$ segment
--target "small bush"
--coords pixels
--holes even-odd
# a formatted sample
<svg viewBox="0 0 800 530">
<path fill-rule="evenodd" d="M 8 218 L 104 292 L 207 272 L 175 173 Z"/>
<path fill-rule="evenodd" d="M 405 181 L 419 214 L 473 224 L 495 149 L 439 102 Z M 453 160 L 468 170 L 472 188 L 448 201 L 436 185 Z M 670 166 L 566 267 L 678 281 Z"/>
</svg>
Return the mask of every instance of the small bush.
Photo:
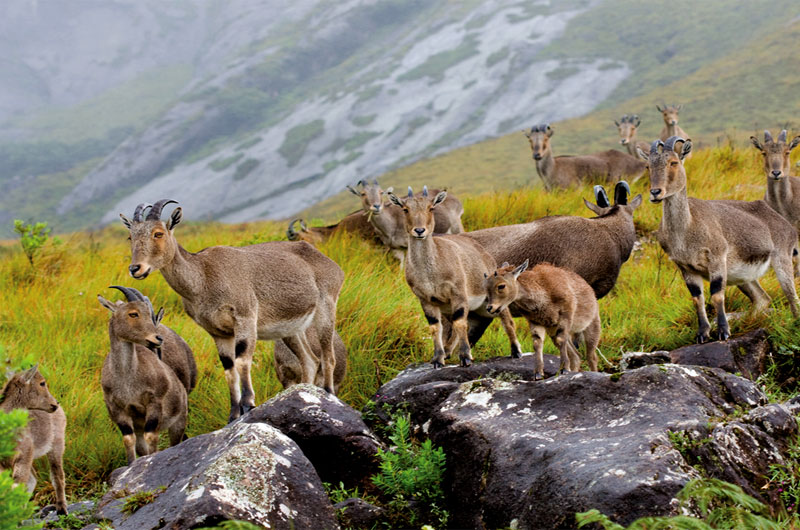
<svg viewBox="0 0 800 530">
<path fill-rule="evenodd" d="M 17 218 L 14 222 L 14 230 L 20 237 L 20 242 L 23 250 L 31 266 L 34 267 L 34 258 L 41 250 L 49 238 L 51 230 L 45 222 L 39 222 L 32 224 L 25 223 Z"/>
<path fill-rule="evenodd" d="M 123 513 L 129 516 L 131 515 L 144 506 L 154 502 L 158 496 L 166 490 L 166 486 L 162 486 L 153 490 L 146 490 L 135 493 L 126 498 L 121 509 Z"/>
</svg>

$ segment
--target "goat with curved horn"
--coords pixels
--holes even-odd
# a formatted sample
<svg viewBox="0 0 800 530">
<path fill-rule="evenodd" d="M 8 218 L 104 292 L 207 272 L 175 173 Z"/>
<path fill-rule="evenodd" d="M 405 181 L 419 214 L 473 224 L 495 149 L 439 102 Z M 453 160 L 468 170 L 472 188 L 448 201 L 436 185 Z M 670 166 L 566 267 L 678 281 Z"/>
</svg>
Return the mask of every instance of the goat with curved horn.
<svg viewBox="0 0 800 530">
<path fill-rule="evenodd" d="M 135 222 L 140 222 L 142 219 L 142 215 L 145 209 L 153 207 L 152 205 L 145 203 L 141 203 L 134 209 L 133 220 Z"/>
<path fill-rule="evenodd" d="M 178 202 L 174 200 L 168 199 L 162 199 L 155 202 L 144 220 L 160 220 L 163 208 L 168 204 L 173 203 L 177 204 Z"/>
</svg>

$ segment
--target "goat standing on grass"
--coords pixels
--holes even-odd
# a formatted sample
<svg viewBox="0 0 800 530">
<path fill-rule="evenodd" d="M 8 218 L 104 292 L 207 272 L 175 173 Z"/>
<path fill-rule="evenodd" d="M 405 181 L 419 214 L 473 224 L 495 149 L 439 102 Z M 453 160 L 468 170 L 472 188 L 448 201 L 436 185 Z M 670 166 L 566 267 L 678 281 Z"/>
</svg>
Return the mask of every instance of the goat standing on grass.
<svg viewBox="0 0 800 530">
<path fill-rule="evenodd" d="M 548 124 L 540 124 L 532 127 L 529 132 L 523 131 L 530 144 L 537 171 L 546 189 L 563 188 L 576 185 L 591 179 L 604 179 L 610 181 L 617 181 L 624 178 L 631 179 L 634 183 L 644 173 L 645 165 L 634 157 L 614 149 L 588 155 L 578 156 L 562 156 L 554 157 L 550 143 L 550 139 L 554 132 L 552 127 Z"/>
<path fill-rule="evenodd" d="M 762 145 L 754 135 L 750 137 L 751 142 L 764 155 L 764 167 L 767 178 L 767 186 L 764 200 L 776 211 L 791 223 L 796 229 L 800 231 L 800 178 L 788 175 L 791 171 L 790 153 L 800 142 L 800 136 L 795 136 L 790 143 L 787 143 L 787 131 L 782 129 L 776 142 L 768 131 L 764 130 L 764 141 Z"/>
<path fill-rule="evenodd" d="M 648 161 L 650 173 L 650 202 L 663 204 L 663 217 L 656 235 L 662 247 L 679 269 L 694 302 L 699 324 L 696 340 L 701 343 L 710 340 L 710 325 L 707 318 L 703 293 L 703 278 L 710 281 L 711 300 L 717 313 L 718 334 L 721 341 L 731 337 L 726 316 L 724 289 L 728 284 L 737 286 L 753 302 L 755 310 L 763 310 L 771 300 L 758 281 L 771 265 L 795 317 L 798 317 L 798 301 L 793 280 L 792 258 L 797 252 L 797 232 L 792 225 L 767 205 L 766 201 L 702 200 L 687 196 L 687 179 L 683 161 L 691 151 L 691 141 L 673 136 L 665 142 L 657 140 L 652 143 L 649 155 L 639 149 L 639 156 Z"/>
<path fill-rule="evenodd" d="M 379 237 L 385 246 L 392 250 L 393 255 L 400 261 L 402 266 L 408 242 L 408 237 L 404 224 L 404 216 L 401 210 L 393 207 L 390 202 L 384 203 L 383 198 L 384 192 L 376 179 L 370 184 L 360 180 L 357 184 L 360 190 L 347 186 L 349 191 L 360 198 L 362 205 L 362 211 L 374 228 Z M 433 233 L 440 234 L 457 234 L 463 232 L 461 217 L 463 213 L 463 204 L 453 195 L 448 193 L 446 199 L 434 211 L 434 223 Z M 430 190 L 434 197 L 440 190 Z"/>
<path fill-rule="evenodd" d="M 595 186 L 596 205 L 585 201 L 588 207 L 599 216 L 591 219 L 575 216 L 549 216 L 528 223 L 495 227 L 464 233 L 463 235 L 477 241 L 497 263 L 521 263 L 528 260 L 530 264 L 547 263 L 575 272 L 590 284 L 598 300 L 606 295 L 614 286 L 622 266 L 628 259 L 637 240 L 632 214 L 642 201 L 642 196 L 638 195 L 628 202 L 630 188 L 626 182 L 622 181 L 616 184 L 614 193 L 615 203 L 611 205 L 603 186 Z M 473 345 L 479 340 L 491 320 L 476 314 L 470 314 L 470 340 Z"/>
<path fill-rule="evenodd" d="M 11 468 L 13 481 L 26 487 L 29 493 L 33 492 L 37 482 L 32 468 L 34 459 L 46 455 L 50 466 L 50 477 L 56 496 L 55 507 L 59 515 L 67 515 L 67 506 L 65 492 L 65 477 L 63 465 L 63 455 L 65 447 L 65 438 L 66 418 L 63 410 L 49 391 L 45 380 L 38 370 L 38 364 L 28 370 L 14 374 L 6 383 L 0 395 L 0 410 L 7 413 L 19 408 L 28 412 L 28 423 L 18 436 L 15 456 L 6 462 L 0 461 L 0 471 Z"/>
<path fill-rule="evenodd" d="M 322 385 L 329 393 L 334 391 L 335 352 L 334 345 L 336 306 L 344 275 L 338 265 L 306 242 L 276 241 L 241 247 L 214 246 L 193 254 L 179 246 L 173 231 L 182 218 L 181 208 L 176 208 L 166 223 L 160 220 L 162 208 L 173 200 L 159 200 L 151 208 L 145 219 L 141 217 L 148 205 L 138 205 L 131 220 L 119 215 L 130 232 L 132 253 L 129 271 L 134 279 L 145 279 L 153 270 L 160 269 L 167 283 L 182 297 L 188 315 L 209 333 L 215 341 L 230 392 L 230 422 L 253 408 L 256 403 L 250 373 L 256 340 L 281 340 L 301 362 L 303 376 L 301 382 L 314 384 L 320 361 L 322 365 Z M 311 326 L 319 342 L 318 357 L 306 334 Z"/>
<path fill-rule="evenodd" d="M 478 312 L 492 319 L 485 307 L 486 294 L 483 283 L 485 274 L 495 269 L 496 263 L 475 241 L 460 235 L 446 235 L 433 237 L 434 223 L 434 211 L 446 198 L 446 192 L 442 191 L 432 198 L 428 197 L 427 188 L 423 188 L 422 197 L 415 197 L 409 186 L 408 196 L 402 200 L 389 191 L 390 201 L 402 209 L 408 241 L 405 277 L 409 286 L 420 302 L 431 331 L 434 347 L 434 356 L 432 360 L 434 367 L 440 368 L 458 345 L 461 366 L 470 366 L 472 359 L 468 331 L 467 317 L 469 312 Z M 507 309 L 498 313 L 511 344 L 511 357 L 520 357 L 521 352 L 512 317 Z M 453 329 L 444 344 L 442 331 L 445 321 L 448 329 Z"/>
<path fill-rule="evenodd" d="M 377 236 L 375 230 L 361 210 L 359 210 L 346 216 L 336 224 L 330 225 L 323 227 L 314 227 L 308 228 L 303 219 L 295 219 L 290 222 L 287 231 L 287 239 L 290 241 L 305 241 L 313 245 L 326 241 L 335 234 L 339 232 L 346 232 L 355 234 L 368 241 L 375 240 Z M 295 224 L 299 222 L 300 227 L 300 231 L 295 230 Z"/>
<path fill-rule="evenodd" d="M 649 145 L 645 142 L 636 139 L 637 130 L 641 123 L 638 115 L 623 115 L 621 119 L 614 122 L 618 129 L 620 140 L 620 144 L 624 146 L 627 150 L 629 155 L 637 157 L 636 148 L 649 149 Z"/>
<path fill-rule="evenodd" d="M 543 379 L 543 343 L 546 332 L 561 353 L 561 372 L 580 370 L 580 358 L 576 347 L 582 340 L 585 344 L 588 361 L 592 371 L 598 371 L 596 348 L 600 340 L 601 326 L 598 304 L 592 289 L 585 280 L 573 272 L 541 262 L 528 271 L 528 260 L 516 267 L 505 263 L 491 275 L 486 276 L 487 310 L 491 314 L 510 309 L 512 316 L 523 316 L 529 324 L 534 343 L 534 358 L 535 380 Z"/>
<path fill-rule="evenodd" d="M 283 387 L 285 389 L 302 382 L 303 374 L 301 361 L 282 340 L 274 340 L 274 362 L 277 376 Z M 347 349 L 339 334 L 335 331 L 334 340 L 335 366 L 334 373 L 334 394 L 338 395 L 339 389 L 347 371 Z M 319 339 L 314 334 L 313 328 L 309 328 L 306 335 L 312 351 L 316 353 L 320 351 Z M 318 386 L 323 386 L 321 365 L 317 372 L 314 384 Z"/>
<path fill-rule="evenodd" d="M 176 372 L 166 362 L 167 358 L 185 364 L 188 347 L 173 331 L 160 324 L 163 308 L 156 314 L 149 300 L 135 289 L 113 286 L 125 294 L 127 302 L 110 302 L 98 294 L 99 303 L 111 311 L 109 323 L 110 351 L 103 364 L 101 382 L 105 403 L 111 419 L 121 432 L 129 466 L 137 456 L 144 456 L 157 452 L 159 432 L 165 429 L 169 431 L 170 445 L 174 446 L 183 440 L 188 414 L 187 388 Z M 192 387 L 196 377 L 196 372 L 192 380 Z"/>
</svg>

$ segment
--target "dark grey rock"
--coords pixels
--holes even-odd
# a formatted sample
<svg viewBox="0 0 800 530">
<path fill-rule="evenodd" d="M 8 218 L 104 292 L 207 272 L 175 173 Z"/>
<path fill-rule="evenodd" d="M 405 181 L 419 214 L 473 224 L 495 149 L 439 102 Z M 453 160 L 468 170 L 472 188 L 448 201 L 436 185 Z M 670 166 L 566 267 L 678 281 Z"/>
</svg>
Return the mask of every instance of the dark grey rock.
<svg viewBox="0 0 800 530">
<path fill-rule="evenodd" d="M 619 366 L 620 370 L 625 370 L 634 369 L 655 364 L 664 364 L 672 362 L 668 351 L 656 351 L 654 352 L 628 352 L 624 353 L 620 361 Z"/>
<path fill-rule="evenodd" d="M 674 497 L 687 481 L 700 475 L 692 464 L 703 461 L 702 450 L 719 462 L 719 475 L 753 489 L 755 471 L 778 460 L 780 447 L 794 434 L 793 420 L 786 407 L 766 405 L 766 396 L 753 382 L 718 369 L 666 364 L 649 366 L 612 375 L 589 372 L 562 375 L 537 382 L 512 378 L 487 378 L 459 383 L 454 371 L 412 367 L 378 391 L 383 402 L 397 405 L 405 400 L 418 429 L 447 451 L 447 470 L 444 482 L 451 525 L 458 528 L 503 528 L 513 524 L 520 528 L 575 528 L 574 513 L 596 508 L 624 525 L 641 516 L 674 514 L 677 504 Z M 699 454 L 672 446 L 670 431 L 689 440 L 711 439 L 697 444 Z M 446 381 L 436 381 L 437 373 Z"/>
<path fill-rule="evenodd" d="M 800 414 L 800 395 L 794 397 L 789 400 L 784 404 L 790 412 L 795 415 Z"/>
<path fill-rule="evenodd" d="M 718 341 L 701 344 L 693 344 L 674 350 L 669 354 L 671 361 L 676 364 L 705 366 L 719 368 L 732 373 L 739 373 L 744 377 L 755 381 L 764 372 L 771 350 L 766 331 L 762 329 L 758 329 L 724 341 Z"/>
<path fill-rule="evenodd" d="M 302 384 L 293 386 L 246 414 L 240 421 L 246 423 L 267 423 L 275 427 L 296 442 L 305 455 L 311 462 L 322 480 L 335 484 L 343 482 L 347 488 L 363 485 L 366 480 L 378 470 L 376 455 L 382 445 L 364 422 L 360 413 L 344 403 L 335 396 L 314 385 Z"/>
<path fill-rule="evenodd" d="M 331 504 L 313 467 L 296 444 L 274 427 L 261 423 L 236 423 L 220 430 L 192 438 L 176 446 L 147 457 L 139 458 L 130 466 L 115 470 L 110 479 L 111 489 L 99 503 L 98 516 L 110 520 L 116 530 L 143 530 L 159 528 L 182 529 L 213 525 L 226 520 L 242 520 L 270 528 L 338 528 Z M 124 501 L 133 493 L 165 488 L 152 503 L 143 506 L 128 517 L 121 512 Z"/>
<path fill-rule="evenodd" d="M 339 515 L 339 520 L 344 527 L 358 529 L 369 529 L 378 523 L 385 513 L 385 509 L 373 505 L 359 498 L 351 498 L 336 504 L 335 503 L 334 508 Z"/>
</svg>

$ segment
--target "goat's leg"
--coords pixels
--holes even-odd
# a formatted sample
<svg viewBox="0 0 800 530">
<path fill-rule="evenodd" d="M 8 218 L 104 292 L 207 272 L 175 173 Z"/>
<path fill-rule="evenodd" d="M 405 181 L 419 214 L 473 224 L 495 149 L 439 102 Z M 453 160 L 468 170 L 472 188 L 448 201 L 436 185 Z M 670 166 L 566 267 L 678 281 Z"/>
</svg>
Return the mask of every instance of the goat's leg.
<svg viewBox="0 0 800 530">
<path fill-rule="evenodd" d="M 55 503 L 57 514 L 62 515 L 67 515 L 67 505 L 65 493 L 65 475 L 63 465 L 64 442 L 62 437 L 59 445 L 57 439 L 51 451 L 47 455 L 50 471 L 50 477 L 55 493 Z"/>
<path fill-rule="evenodd" d="M 799 317 L 798 310 L 798 299 L 794 282 L 794 275 L 792 259 L 791 255 L 781 254 L 777 255 L 773 255 L 772 260 L 773 268 L 781 288 L 785 295 L 790 306 L 792 313 L 795 318 Z"/>
<path fill-rule="evenodd" d="M 517 337 L 515 324 L 509 309 L 506 307 L 500 314 L 501 322 L 510 342 L 511 356 L 513 358 L 520 358 L 521 354 L 521 346 Z"/>
<path fill-rule="evenodd" d="M 335 302 L 328 302 L 328 310 L 317 315 L 319 321 L 311 324 L 316 326 L 316 333 L 319 338 L 320 348 L 319 353 L 323 383 L 323 387 L 329 394 L 335 394 L 334 376 L 336 364 L 336 358 L 334 348 L 335 324 Z"/>
<path fill-rule="evenodd" d="M 241 400 L 241 391 L 239 374 L 235 367 L 235 337 L 213 337 L 218 350 L 219 358 L 224 370 L 226 381 L 228 385 L 230 398 L 230 411 L 228 421 L 229 423 L 238 418 L 241 414 L 240 404 Z"/>
<path fill-rule="evenodd" d="M 681 270 L 685 283 L 690 293 L 696 312 L 698 320 L 698 330 L 696 336 L 696 343 L 702 343 L 707 342 L 710 338 L 710 327 L 705 308 L 705 301 L 703 293 L 703 281 L 700 275 L 685 270 Z"/>
<path fill-rule="evenodd" d="M 255 394 L 252 386 L 251 373 L 251 367 L 253 359 L 257 337 L 257 322 L 254 320 L 235 328 L 235 349 L 234 368 L 237 373 L 239 381 L 241 394 L 239 402 L 241 414 L 245 414 L 255 406 Z"/>
<path fill-rule="evenodd" d="M 536 325 L 532 322 L 529 322 L 530 331 L 533 338 L 534 360 L 534 380 L 540 380 L 544 378 L 543 367 L 543 347 L 546 331 L 544 327 Z"/>
<path fill-rule="evenodd" d="M 597 346 L 598 346 L 601 334 L 601 321 L 598 314 L 589 326 L 583 333 L 583 337 L 585 345 L 587 360 L 591 371 L 598 371 L 598 367 Z"/>
<path fill-rule="evenodd" d="M 721 258 L 714 266 L 709 265 L 710 291 L 710 295 L 711 301 L 715 308 L 717 318 L 718 336 L 718 340 L 722 341 L 727 340 L 730 336 L 730 331 L 725 309 L 725 302 L 726 272 L 726 264 Z"/>
<path fill-rule="evenodd" d="M 171 447 L 177 445 L 186 439 L 185 432 L 188 420 L 187 416 L 188 410 L 184 407 L 182 407 L 178 415 L 168 427 L 168 433 Z"/>
<path fill-rule="evenodd" d="M 126 454 L 127 465 L 132 464 L 136 457 L 136 436 L 134 432 L 132 419 L 124 414 L 118 409 L 112 405 L 106 400 L 107 409 L 111 418 L 119 429 L 122 435 L 122 439 Z"/>
<path fill-rule="evenodd" d="M 135 437 L 135 447 L 136 453 L 138 457 L 145 456 L 149 453 L 149 449 L 145 441 L 143 429 L 139 429 L 134 431 Z"/>
<path fill-rule="evenodd" d="M 161 419 L 162 415 L 161 404 L 157 402 L 151 402 L 146 408 L 145 416 L 146 418 L 144 429 L 144 440 L 147 447 L 147 454 L 155 454 L 158 450 L 159 434 L 159 430 L 161 426 Z"/>
<path fill-rule="evenodd" d="M 472 363 L 471 349 L 468 334 L 468 318 L 469 308 L 467 298 L 462 294 L 465 291 L 459 291 L 452 295 L 450 300 L 452 311 L 451 319 L 452 321 L 452 332 L 458 344 L 460 363 L 462 367 L 469 367 Z"/>
<path fill-rule="evenodd" d="M 769 306 L 771 299 L 764 289 L 763 289 L 758 280 L 756 280 L 736 286 L 738 289 L 747 296 L 753 305 L 753 311 L 759 312 L 764 310 Z"/>
<path fill-rule="evenodd" d="M 553 342 L 560 352 L 560 373 L 566 373 L 573 370 L 574 365 L 574 359 L 570 356 L 572 355 L 570 334 L 566 332 L 565 328 L 558 326 L 555 331 L 551 336 Z"/>
<path fill-rule="evenodd" d="M 453 347 L 451 347 L 451 343 L 453 343 L 454 336 L 452 328 L 452 324 L 451 320 L 444 315 L 442 315 L 441 326 L 441 331 L 443 343 L 445 344 L 445 359 L 449 360 L 452 354 Z"/>
<path fill-rule="evenodd" d="M 439 368 L 445 365 L 445 350 L 442 339 L 442 315 L 439 307 L 429 303 L 421 301 L 421 305 L 427 321 L 432 338 L 434 347 L 434 355 L 431 361 L 434 368 Z"/>
<path fill-rule="evenodd" d="M 469 329 L 468 334 L 470 345 L 473 348 L 482 336 L 487 328 L 492 323 L 493 319 L 484 317 L 480 317 L 472 313 L 468 315 L 468 323 Z"/>
<path fill-rule="evenodd" d="M 301 376 L 300 383 L 307 383 L 314 384 L 316 380 L 316 375 L 319 368 L 319 360 L 314 353 L 310 343 L 307 339 L 305 331 L 293 336 L 282 338 L 284 342 L 295 355 L 300 362 L 301 372 Z"/>
<path fill-rule="evenodd" d="M 18 447 L 18 452 L 13 462 L 12 478 L 15 483 L 25 486 L 30 494 L 32 493 L 36 484 L 36 479 L 32 470 L 34 450 L 32 440 L 28 439 L 25 443 Z"/>
</svg>

